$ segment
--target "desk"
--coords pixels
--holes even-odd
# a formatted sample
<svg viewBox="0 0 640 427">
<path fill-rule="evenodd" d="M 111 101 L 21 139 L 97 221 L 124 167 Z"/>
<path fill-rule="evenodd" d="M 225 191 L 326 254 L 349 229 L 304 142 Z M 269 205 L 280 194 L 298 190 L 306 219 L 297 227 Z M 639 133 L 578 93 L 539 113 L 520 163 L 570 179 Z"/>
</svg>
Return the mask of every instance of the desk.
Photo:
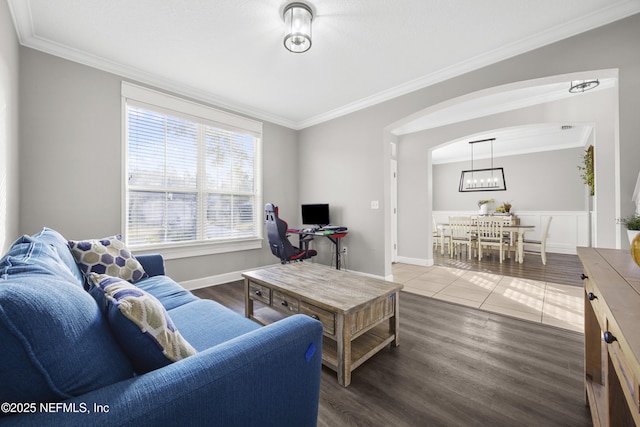
<svg viewBox="0 0 640 427">
<path fill-rule="evenodd" d="M 262 324 L 270 323 L 270 310 L 275 310 L 283 315 L 306 314 L 322 322 L 323 328 L 322 360 L 324 365 L 337 372 L 338 383 L 346 388 L 350 384 L 352 371 L 388 345 L 396 348 L 399 344 L 399 295 L 403 285 L 344 271 L 337 271 L 319 264 L 291 263 L 242 273 L 245 286 L 245 316 Z M 256 311 L 253 303 L 259 303 Z"/>
<path fill-rule="evenodd" d="M 340 242 L 342 238 L 346 237 L 347 233 L 345 226 L 345 230 L 337 232 L 333 230 L 313 229 L 287 229 L 287 233 L 299 235 L 300 247 L 302 247 L 304 239 L 309 236 L 322 236 L 328 238 L 335 246 L 336 252 L 335 259 L 336 265 L 336 269 L 340 270 L 341 266 L 341 261 Z"/>
<path fill-rule="evenodd" d="M 501 229 L 505 232 L 513 232 L 517 234 L 517 249 L 516 258 L 519 263 L 523 263 L 524 257 L 524 233 L 535 230 L 535 226 L 531 225 L 503 225 Z M 444 240 L 446 231 L 450 228 L 448 223 L 442 223 L 437 226 L 443 230 L 440 237 L 441 241 L 441 255 L 445 254 L 444 253 Z"/>
</svg>

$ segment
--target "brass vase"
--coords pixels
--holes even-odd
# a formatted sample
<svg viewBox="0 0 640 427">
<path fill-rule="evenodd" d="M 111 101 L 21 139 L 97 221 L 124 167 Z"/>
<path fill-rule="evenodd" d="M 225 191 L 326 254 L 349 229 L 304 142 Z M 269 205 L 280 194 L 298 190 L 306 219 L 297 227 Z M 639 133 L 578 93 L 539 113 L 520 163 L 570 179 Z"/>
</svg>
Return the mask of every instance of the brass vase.
<svg viewBox="0 0 640 427">
<path fill-rule="evenodd" d="M 632 240 L 630 249 L 632 258 L 633 258 L 637 265 L 640 266 L 640 234 L 637 234 L 633 240 Z"/>
</svg>

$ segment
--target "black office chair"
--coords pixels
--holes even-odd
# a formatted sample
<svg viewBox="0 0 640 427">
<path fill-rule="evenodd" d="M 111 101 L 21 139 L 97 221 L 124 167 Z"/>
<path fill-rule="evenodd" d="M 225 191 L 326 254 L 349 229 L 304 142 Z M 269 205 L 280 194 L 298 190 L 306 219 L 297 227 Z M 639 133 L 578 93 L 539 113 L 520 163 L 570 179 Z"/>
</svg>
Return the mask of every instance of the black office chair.
<svg viewBox="0 0 640 427">
<path fill-rule="evenodd" d="M 309 242 L 313 238 L 306 238 L 301 241 L 304 245 L 303 250 L 292 245 L 288 239 L 287 234 L 287 230 L 288 226 L 286 222 L 278 217 L 278 207 L 269 202 L 265 206 L 265 219 L 269 245 L 273 254 L 280 259 L 282 264 L 292 261 L 301 261 L 317 255 L 317 251 L 308 248 Z"/>
</svg>

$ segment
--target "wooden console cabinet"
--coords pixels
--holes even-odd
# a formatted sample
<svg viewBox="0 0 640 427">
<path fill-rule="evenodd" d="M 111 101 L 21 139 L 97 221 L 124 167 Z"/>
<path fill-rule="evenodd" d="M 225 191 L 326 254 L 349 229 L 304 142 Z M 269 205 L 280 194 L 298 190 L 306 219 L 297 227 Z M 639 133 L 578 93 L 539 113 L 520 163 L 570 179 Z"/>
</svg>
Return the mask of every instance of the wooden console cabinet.
<svg viewBox="0 0 640 427">
<path fill-rule="evenodd" d="M 591 412 L 594 426 L 640 426 L 640 268 L 633 261 L 628 251 L 592 248 L 578 248 L 578 253 L 584 268 L 585 307 L 584 311 L 585 321 L 585 381 L 586 395 Z"/>
</svg>

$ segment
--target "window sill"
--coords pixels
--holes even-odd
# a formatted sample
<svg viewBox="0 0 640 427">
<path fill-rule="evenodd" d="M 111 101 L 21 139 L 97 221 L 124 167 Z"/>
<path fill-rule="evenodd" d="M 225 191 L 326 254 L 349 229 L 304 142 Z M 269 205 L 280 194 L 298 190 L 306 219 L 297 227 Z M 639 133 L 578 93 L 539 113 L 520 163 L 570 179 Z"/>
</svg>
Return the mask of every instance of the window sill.
<svg viewBox="0 0 640 427">
<path fill-rule="evenodd" d="M 257 238 L 237 241 L 227 241 L 211 243 L 211 242 L 202 243 L 174 244 L 131 247 L 132 252 L 137 255 L 160 253 L 164 259 L 176 259 L 200 256 L 235 252 L 262 248 L 262 239 Z"/>
</svg>

